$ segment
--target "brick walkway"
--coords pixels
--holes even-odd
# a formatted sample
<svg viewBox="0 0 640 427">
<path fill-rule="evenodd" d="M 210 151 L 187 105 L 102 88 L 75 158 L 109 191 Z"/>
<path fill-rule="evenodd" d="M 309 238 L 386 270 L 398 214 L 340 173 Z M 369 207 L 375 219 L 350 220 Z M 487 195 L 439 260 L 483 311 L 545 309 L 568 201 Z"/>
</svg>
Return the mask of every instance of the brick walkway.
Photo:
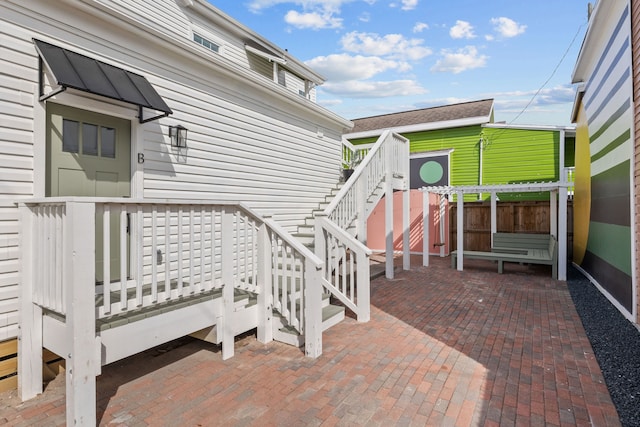
<svg viewBox="0 0 640 427">
<path fill-rule="evenodd" d="M 432 259 L 432 267 L 414 267 L 411 272 L 397 272 L 395 280 L 377 279 L 372 283 L 372 320 L 363 325 L 350 318 L 324 333 L 324 353 L 318 360 L 305 359 L 300 350 L 278 343 L 263 345 L 250 336 L 237 340 L 235 358 L 222 362 L 219 347 L 187 338 L 160 347 L 103 368 L 98 381 L 99 424 L 135 426 L 250 426 L 378 425 L 435 426 L 561 426 L 578 425 L 615 426 L 620 424 L 599 369 L 565 284 L 551 280 L 548 268 L 507 265 L 506 274 L 497 275 L 495 265 L 484 261 L 465 261 L 467 269 L 463 274 L 449 268 L 449 259 Z M 15 392 L 0 394 L 0 425 L 64 425 L 64 375 L 59 375 L 39 397 L 20 405 Z"/>
</svg>

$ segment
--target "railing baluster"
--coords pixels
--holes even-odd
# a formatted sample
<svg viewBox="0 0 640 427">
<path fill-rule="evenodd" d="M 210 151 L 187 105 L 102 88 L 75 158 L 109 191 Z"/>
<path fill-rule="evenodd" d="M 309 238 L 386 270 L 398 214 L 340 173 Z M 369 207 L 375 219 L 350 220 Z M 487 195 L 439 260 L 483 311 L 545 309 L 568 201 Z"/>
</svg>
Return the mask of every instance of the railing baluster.
<svg viewBox="0 0 640 427">
<path fill-rule="evenodd" d="M 129 219 L 127 205 L 121 203 L 120 208 L 120 225 L 119 229 L 120 237 L 120 309 L 125 311 L 128 307 L 127 286 L 127 268 L 129 256 L 128 246 L 127 242 L 128 238 L 127 230 L 128 220 Z"/>
<path fill-rule="evenodd" d="M 194 291 L 194 253 L 195 247 L 194 214 L 194 207 L 192 204 L 189 208 L 189 270 L 188 289 L 188 293 L 193 295 Z"/>
<path fill-rule="evenodd" d="M 177 275 L 177 291 L 179 296 L 183 296 L 183 249 L 182 245 L 183 235 L 183 207 L 179 205 L 177 215 L 177 225 L 178 229 L 177 234 L 177 255 L 178 257 L 177 262 L 178 266 Z"/>
<path fill-rule="evenodd" d="M 151 205 L 151 209 L 152 223 L 151 228 L 152 238 L 151 259 L 152 257 L 151 266 L 152 274 L 151 281 L 151 288 L 152 302 L 155 303 L 158 301 L 157 276 L 157 269 L 158 259 L 157 248 L 158 244 L 157 239 L 158 222 L 157 217 L 157 205 Z"/>
<path fill-rule="evenodd" d="M 136 303 L 139 308 L 143 305 L 143 246 L 144 239 L 143 216 L 143 205 L 137 205 L 135 221 L 137 225 L 135 234 L 136 238 L 136 247 L 137 251 L 136 262 Z"/>
<path fill-rule="evenodd" d="M 171 279 L 170 274 L 170 270 L 171 264 L 170 259 L 171 255 L 170 248 L 170 235 L 171 209 L 169 204 L 165 208 L 165 214 L 164 229 L 165 243 L 164 266 L 164 286 L 165 298 L 166 300 L 170 299 L 171 295 L 170 283 Z"/>
<path fill-rule="evenodd" d="M 352 252 L 349 257 L 349 281 L 348 279 L 349 287 L 349 295 L 351 299 L 355 299 L 356 295 L 355 290 L 355 279 L 356 277 L 354 273 L 354 267 L 355 269 L 354 260 L 354 253 Z"/>
<path fill-rule="evenodd" d="M 61 313 L 65 313 L 64 306 L 64 292 L 62 264 L 63 250 L 63 241 L 62 237 L 63 227 L 63 207 L 59 205 L 54 206 L 55 216 L 55 258 L 54 262 L 55 274 L 55 295 L 54 300 L 55 298 L 54 310 L 55 310 Z"/>
<path fill-rule="evenodd" d="M 96 208 L 98 215 L 102 214 L 103 225 L 102 229 L 97 232 L 102 233 L 103 247 L 103 308 L 106 315 L 111 312 L 111 278 L 110 274 L 111 270 L 111 257 L 110 226 L 111 214 L 110 205 L 106 204 L 102 204 Z"/>
<path fill-rule="evenodd" d="M 201 292 L 204 288 L 205 275 L 204 271 L 205 247 L 205 208 L 203 204 L 200 209 L 200 246 L 199 269 L 199 274 L 200 274 L 197 288 Z"/>
<path fill-rule="evenodd" d="M 242 251 L 244 255 L 244 267 L 243 272 L 244 288 L 247 289 L 249 288 L 249 274 L 250 270 L 249 263 L 249 222 L 247 217 L 243 215 L 244 223 L 244 234 L 243 238 L 244 242 L 244 247 Z"/>
<path fill-rule="evenodd" d="M 43 293 L 43 300 L 45 305 L 51 306 L 51 275 L 52 263 L 55 262 L 55 256 L 53 252 L 55 248 L 51 238 L 51 213 L 53 208 L 49 204 L 46 208 L 43 225 L 45 236 L 47 236 L 47 240 L 45 246 L 43 244 L 45 257 L 44 276 L 46 287 Z"/>
</svg>

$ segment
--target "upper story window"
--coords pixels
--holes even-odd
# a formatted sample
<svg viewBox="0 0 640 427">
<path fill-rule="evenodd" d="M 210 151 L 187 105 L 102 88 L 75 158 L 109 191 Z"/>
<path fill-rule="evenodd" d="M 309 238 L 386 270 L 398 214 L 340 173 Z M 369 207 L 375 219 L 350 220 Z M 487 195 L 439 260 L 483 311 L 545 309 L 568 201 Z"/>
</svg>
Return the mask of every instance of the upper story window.
<svg viewBox="0 0 640 427">
<path fill-rule="evenodd" d="M 219 46 L 196 33 L 194 33 L 193 36 L 193 40 L 197 43 L 214 52 L 219 53 Z"/>
</svg>

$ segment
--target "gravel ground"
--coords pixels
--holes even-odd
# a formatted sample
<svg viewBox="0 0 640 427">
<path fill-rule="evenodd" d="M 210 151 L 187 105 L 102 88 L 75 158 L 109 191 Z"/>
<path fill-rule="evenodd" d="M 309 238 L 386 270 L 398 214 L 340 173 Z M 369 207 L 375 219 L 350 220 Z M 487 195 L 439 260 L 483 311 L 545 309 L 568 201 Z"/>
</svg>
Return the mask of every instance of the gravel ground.
<svg viewBox="0 0 640 427">
<path fill-rule="evenodd" d="M 629 321 L 600 293 L 596 287 L 577 270 L 572 267 L 568 267 L 568 287 L 573 300 L 602 371 L 613 402 L 616 407 L 623 426 L 634 427 L 640 426 L 640 331 Z"/>
</svg>

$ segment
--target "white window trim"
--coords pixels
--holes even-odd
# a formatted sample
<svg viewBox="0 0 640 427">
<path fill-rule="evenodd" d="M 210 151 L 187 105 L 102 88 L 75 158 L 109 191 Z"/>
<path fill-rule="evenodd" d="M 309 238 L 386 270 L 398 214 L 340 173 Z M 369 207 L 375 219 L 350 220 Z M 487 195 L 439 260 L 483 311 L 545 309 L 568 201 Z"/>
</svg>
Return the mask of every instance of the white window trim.
<svg viewBox="0 0 640 427">
<path fill-rule="evenodd" d="M 224 45 L 221 39 L 205 29 L 204 27 L 201 27 L 195 24 L 192 24 L 191 29 L 191 41 L 202 49 L 210 53 L 221 55 L 224 55 L 225 51 Z M 195 41 L 194 37 L 196 34 L 201 37 L 218 46 L 218 51 L 216 52 L 203 46 Z"/>
</svg>

